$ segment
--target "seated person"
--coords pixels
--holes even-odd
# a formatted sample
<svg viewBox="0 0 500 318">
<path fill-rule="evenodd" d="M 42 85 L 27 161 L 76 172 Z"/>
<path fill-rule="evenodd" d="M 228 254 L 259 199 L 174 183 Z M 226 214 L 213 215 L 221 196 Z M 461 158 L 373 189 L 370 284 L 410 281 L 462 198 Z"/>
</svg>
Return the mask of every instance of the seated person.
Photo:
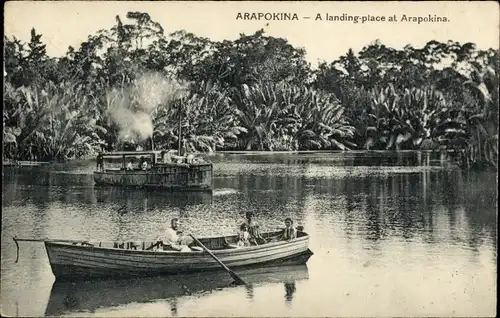
<svg viewBox="0 0 500 318">
<path fill-rule="evenodd" d="M 165 152 L 162 157 L 163 159 L 163 163 L 172 163 L 172 161 L 171 154 L 169 152 Z"/>
<path fill-rule="evenodd" d="M 171 226 L 166 231 L 164 239 L 157 240 L 162 243 L 163 246 L 172 248 L 172 249 L 180 251 L 191 251 L 189 246 L 194 243 L 193 239 L 187 235 L 182 235 L 182 231 L 179 228 L 179 222 L 177 218 L 171 219 Z"/>
<path fill-rule="evenodd" d="M 238 240 L 237 245 L 239 247 L 250 246 L 250 234 L 248 231 L 248 227 L 246 224 L 242 224 L 240 227 L 240 232 L 238 236 Z"/>
<path fill-rule="evenodd" d="M 132 162 L 129 161 L 126 167 L 126 170 L 130 170 L 129 171 L 133 170 Z"/>
<path fill-rule="evenodd" d="M 171 155 L 172 162 L 176 164 L 176 165 L 183 166 L 187 166 L 186 161 L 186 157 L 183 156 Z"/>
<path fill-rule="evenodd" d="M 247 212 L 246 215 L 246 222 L 243 224 L 246 224 L 248 228 L 248 231 L 250 235 L 250 242 L 255 245 L 263 244 L 267 243 L 266 239 L 262 237 L 260 233 L 259 226 L 253 219 L 253 213 L 251 212 Z"/>
<path fill-rule="evenodd" d="M 285 221 L 285 228 L 282 232 L 278 238 L 281 240 L 284 240 L 289 241 L 297 237 L 296 229 L 293 226 L 293 220 L 290 218 L 286 218 Z"/>
</svg>

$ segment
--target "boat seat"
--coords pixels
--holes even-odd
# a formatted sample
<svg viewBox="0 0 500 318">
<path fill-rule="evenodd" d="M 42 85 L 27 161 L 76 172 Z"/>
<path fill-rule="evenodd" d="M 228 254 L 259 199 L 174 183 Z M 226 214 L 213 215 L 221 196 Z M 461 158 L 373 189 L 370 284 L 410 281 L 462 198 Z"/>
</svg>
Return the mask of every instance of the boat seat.
<svg viewBox="0 0 500 318">
<path fill-rule="evenodd" d="M 82 246 L 93 246 L 95 245 L 88 242 L 73 242 L 72 245 L 76 245 L 80 243 Z"/>
<path fill-rule="evenodd" d="M 125 243 L 123 242 L 114 242 L 113 248 L 124 249 L 125 247 Z"/>
<path fill-rule="evenodd" d="M 132 249 L 137 250 L 138 248 L 139 246 L 140 248 L 140 244 L 138 244 L 135 242 L 129 242 L 128 247 L 128 249 Z"/>
</svg>

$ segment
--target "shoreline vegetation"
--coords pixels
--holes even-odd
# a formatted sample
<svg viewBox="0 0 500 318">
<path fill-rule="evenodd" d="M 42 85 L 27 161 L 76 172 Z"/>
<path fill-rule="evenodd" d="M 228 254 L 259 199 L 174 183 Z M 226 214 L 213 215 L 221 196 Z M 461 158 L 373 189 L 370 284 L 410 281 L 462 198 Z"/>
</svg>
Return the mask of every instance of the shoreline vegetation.
<svg viewBox="0 0 500 318">
<path fill-rule="evenodd" d="M 94 156 L 100 151 L 143 149 L 177 149 L 180 144 L 185 152 L 294 151 L 421 150 L 448 151 L 464 168 L 491 167 L 497 169 L 498 151 L 498 49 L 478 50 L 474 43 L 440 42 L 430 40 L 422 49 L 408 45 L 401 49 L 389 48 L 376 39 L 356 53 L 351 50 L 334 61 L 324 61 L 313 67 L 306 59 L 306 50 L 292 46 L 284 39 L 267 36 L 262 29 L 250 35 L 241 34 L 237 40 L 213 41 L 182 30 L 169 34 L 145 12 L 129 12 L 124 20 L 116 15 L 114 27 L 90 35 L 78 48 L 69 47 L 65 56 L 47 57 L 43 36 L 32 29 L 30 42 L 24 43 L 15 38 L 4 37 L 5 46 L 3 136 L 3 161 L 34 161 L 61 162 Z"/>
</svg>

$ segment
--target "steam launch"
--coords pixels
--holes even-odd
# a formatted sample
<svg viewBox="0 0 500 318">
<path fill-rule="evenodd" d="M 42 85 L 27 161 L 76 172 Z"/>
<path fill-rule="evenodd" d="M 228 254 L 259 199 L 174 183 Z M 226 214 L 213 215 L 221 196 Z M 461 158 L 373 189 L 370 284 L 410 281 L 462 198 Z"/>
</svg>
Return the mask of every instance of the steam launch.
<svg viewBox="0 0 500 318">
<path fill-rule="evenodd" d="M 98 155 L 98 165 L 102 164 L 94 174 L 94 180 L 97 185 L 107 185 L 142 188 L 160 188 L 173 190 L 206 191 L 211 191 L 213 183 L 213 165 L 203 159 L 189 156 L 177 156 L 165 151 L 125 151 L 121 152 L 102 153 Z M 104 159 L 117 159 L 121 162 L 120 167 L 116 167 L 104 168 Z M 138 162 L 138 164 L 134 166 L 133 161 Z"/>
<path fill-rule="evenodd" d="M 159 188 L 180 191 L 212 191 L 213 185 L 213 164 L 204 157 L 186 153 L 182 135 L 182 95 L 184 91 L 184 87 L 178 83 L 167 80 L 154 74 L 148 74 L 142 76 L 135 85 L 126 90 L 108 92 L 108 115 L 119 128 L 119 150 L 99 153 L 96 159 L 97 164 L 93 176 L 96 185 L 144 188 Z M 153 120 L 150 113 L 160 104 L 176 105 L 178 109 L 178 124 L 176 140 L 178 149 L 155 149 L 153 134 Z M 149 145 L 148 150 L 144 150 L 141 145 Z"/>
</svg>

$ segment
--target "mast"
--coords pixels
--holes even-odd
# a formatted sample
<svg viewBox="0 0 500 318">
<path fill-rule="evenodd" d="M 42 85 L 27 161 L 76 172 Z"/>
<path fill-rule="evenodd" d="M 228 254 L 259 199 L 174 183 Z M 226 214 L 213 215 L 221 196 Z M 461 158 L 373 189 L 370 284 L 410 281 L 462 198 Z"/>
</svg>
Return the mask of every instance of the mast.
<svg viewBox="0 0 500 318">
<path fill-rule="evenodd" d="M 181 103 L 179 103 L 179 113 L 178 130 L 178 156 L 182 156 L 181 150 L 182 144 L 182 114 Z"/>
</svg>

